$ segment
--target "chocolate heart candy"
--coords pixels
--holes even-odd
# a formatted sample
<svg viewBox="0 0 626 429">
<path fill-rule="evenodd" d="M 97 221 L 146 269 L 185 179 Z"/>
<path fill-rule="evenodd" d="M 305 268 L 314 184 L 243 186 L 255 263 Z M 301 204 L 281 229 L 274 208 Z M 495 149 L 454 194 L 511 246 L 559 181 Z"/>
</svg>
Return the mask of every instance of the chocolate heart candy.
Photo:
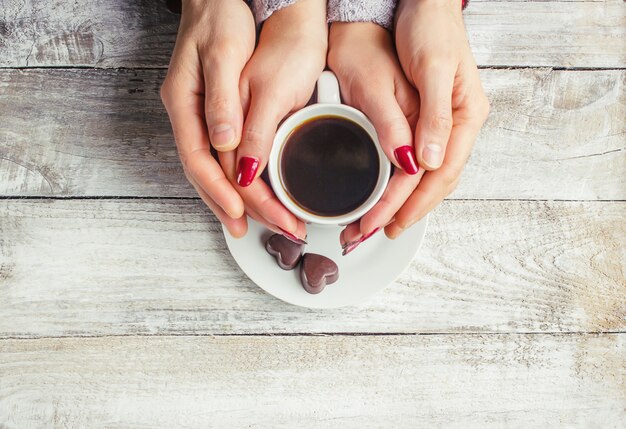
<svg viewBox="0 0 626 429">
<path fill-rule="evenodd" d="M 304 249 L 304 244 L 299 244 L 292 241 L 279 234 L 275 234 L 270 237 L 266 243 L 266 250 L 275 257 L 279 266 L 285 270 L 291 270 L 295 268 L 302 256 Z"/>
<path fill-rule="evenodd" d="M 308 293 L 313 294 L 319 293 L 328 285 L 337 281 L 339 277 L 339 272 L 338 267 L 334 261 L 322 255 L 310 253 L 306 253 L 303 257 L 300 271 L 301 281 L 304 288 Z"/>
</svg>

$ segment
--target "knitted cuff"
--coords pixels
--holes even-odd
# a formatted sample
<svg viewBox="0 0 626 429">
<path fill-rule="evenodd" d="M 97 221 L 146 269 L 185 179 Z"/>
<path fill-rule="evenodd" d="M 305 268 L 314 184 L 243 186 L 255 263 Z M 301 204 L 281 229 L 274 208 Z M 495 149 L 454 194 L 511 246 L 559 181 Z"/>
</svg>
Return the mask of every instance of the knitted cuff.
<svg viewBox="0 0 626 429">
<path fill-rule="evenodd" d="M 257 25 L 261 24 L 264 21 L 268 18 L 275 12 L 296 2 L 298 0 L 252 0 L 247 2 L 251 5 L 252 11 Z"/>
<path fill-rule="evenodd" d="M 328 0 L 327 9 L 327 18 L 329 23 L 336 22 L 373 22 L 387 29 L 392 29 L 394 13 L 396 5 L 396 0 L 369 1 L 361 0 Z M 260 24 L 275 12 L 298 1 L 296 0 L 246 0 L 253 12 L 257 25 Z M 462 9 L 465 9 L 469 3 L 469 0 L 462 0 Z"/>
<path fill-rule="evenodd" d="M 329 23 L 336 22 L 373 22 L 385 28 L 391 30 L 393 23 L 393 18 L 396 5 L 396 0 L 373 0 L 369 1 L 359 0 L 328 0 L 327 9 L 327 18 Z"/>
</svg>

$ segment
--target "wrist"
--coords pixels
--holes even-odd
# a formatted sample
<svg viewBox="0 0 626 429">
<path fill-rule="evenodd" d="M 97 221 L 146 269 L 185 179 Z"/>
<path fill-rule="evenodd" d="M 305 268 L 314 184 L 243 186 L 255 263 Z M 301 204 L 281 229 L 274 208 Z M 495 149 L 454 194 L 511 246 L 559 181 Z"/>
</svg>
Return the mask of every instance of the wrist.
<svg viewBox="0 0 626 429">
<path fill-rule="evenodd" d="M 351 44 L 351 48 L 357 47 L 364 41 L 368 41 L 368 43 L 385 40 L 390 38 L 390 32 L 378 24 L 371 22 L 335 22 L 330 25 L 329 35 L 328 39 L 331 46 L 335 43 L 346 43 Z"/>
<path fill-rule="evenodd" d="M 291 44 L 320 45 L 324 47 L 327 45 L 328 33 L 328 27 L 326 23 L 325 12 L 325 2 L 322 0 L 300 0 L 274 13 L 264 22 L 261 37 L 265 34 L 268 37 L 276 37 L 282 40 L 288 40 Z"/>
<path fill-rule="evenodd" d="M 453 23 L 464 28 L 462 9 L 462 0 L 402 0 L 398 5 L 395 17 L 396 30 L 400 27 L 412 26 L 417 22 L 423 22 L 427 25 L 432 24 L 433 17 L 438 17 L 444 20 L 439 22 L 439 25 L 446 25 L 449 23 Z"/>
<path fill-rule="evenodd" d="M 273 13 L 266 21 L 266 23 L 271 21 L 282 26 L 290 31 L 301 29 L 301 32 L 308 30 L 314 31 L 326 26 L 326 13 L 324 0 L 299 0 L 282 8 Z"/>
<path fill-rule="evenodd" d="M 400 0 L 398 5 L 398 9 L 408 7 L 415 7 L 424 6 L 437 7 L 444 8 L 456 11 L 461 11 L 467 4 L 468 0 Z"/>
</svg>

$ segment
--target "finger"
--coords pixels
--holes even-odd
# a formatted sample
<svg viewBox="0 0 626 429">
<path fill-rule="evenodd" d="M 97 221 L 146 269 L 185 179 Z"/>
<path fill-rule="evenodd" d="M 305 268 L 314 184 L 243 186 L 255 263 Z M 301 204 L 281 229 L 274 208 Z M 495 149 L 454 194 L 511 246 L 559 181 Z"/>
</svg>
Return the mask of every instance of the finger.
<svg viewBox="0 0 626 429">
<path fill-rule="evenodd" d="M 360 221 L 360 230 L 363 235 L 367 235 L 378 228 L 383 227 L 391 221 L 416 188 L 424 174 L 424 170 L 420 170 L 419 174 L 409 175 L 400 170 L 396 170 L 391 178 L 383 195 L 377 203 Z"/>
<path fill-rule="evenodd" d="M 340 242 L 343 247 L 347 243 L 354 242 L 361 238 L 363 235 L 360 228 L 360 221 L 355 221 L 345 227 L 342 231 L 340 235 Z"/>
<path fill-rule="evenodd" d="M 244 123 L 241 142 L 237 151 L 237 183 L 242 187 L 250 186 L 253 181 L 265 168 L 279 121 L 289 112 L 290 108 L 284 108 L 275 95 L 265 89 L 256 91 L 252 87 L 247 116 Z"/>
<path fill-rule="evenodd" d="M 243 116 L 239 93 L 239 81 L 241 72 L 245 64 L 241 64 L 233 58 L 225 57 L 215 58 L 216 53 L 211 52 L 203 55 L 202 60 L 205 91 L 205 119 L 211 144 L 217 151 L 227 151 L 235 149 L 240 139 L 243 120 Z"/>
<path fill-rule="evenodd" d="M 256 180 L 247 187 L 243 187 L 239 188 L 239 192 L 243 200 L 248 211 L 252 210 L 256 213 L 264 220 L 263 224 L 271 224 L 299 239 L 304 239 L 306 235 L 306 226 L 284 207 L 275 195 L 271 188 L 263 180 Z M 220 162 L 231 181 L 235 181 L 235 176 L 234 165 L 236 156 L 234 152 L 221 152 L 219 155 Z"/>
<path fill-rule="evenodd" d="M 253 220 L 262 225 L 266 228 L 275 233 L 282 234 L 282 232 L 279 227 L 275 225 L 270 223 L 254 210 L 247 206 L 246 210 L 246 214 L 252 218 Z"/>
<path fill-rule="evenodd" d="M 354 251 L 358 247 L 377 233 L 381 228 L 377 228 L 368 233 L 364 235 L 359 232 L 359 223 L 358 221 L 349 225 L 344 229 L 340 235 L 340 241 L 342 245 L 342 256 L 345 256 Z"/>
<path fill-rule="evenodd" d="M 202 188 L 197 185 L 197 183 L 191 182 L 202 200 L 206 204 L 234 238 L 241 238 L 246 234 L 248 229 L 247 220 L 245 215 L 235 219 L 231 217 L 218 206 Z"/>
<path fill-rule="evenodd" d="M 445 156 L 446 147 L 449 140 L 452 127 L 452 111 L 451 107 L 452 93 L 456 68 L 451 66 L 429 67 L 419 71 L 414 78 L 421 99 L 420 113 L 416 129 L 415 137 L 418 163 L 429 171 L 440 167 Z"/>
<path fill-rule="evenodd" d="M 230 182 L 225 176 L 218 162 L 212 155 L 209 148 L 203 148 L 190 153 L 186 157 L 185 165 L 190 177 L 197 183 L 200 188 L 232 218 L 240 218 L 244 213 L 244 208 L 243 201 L 241 197 Z"/>
<path fill-rule="evenodd" d="M 447 149 L 444 164 L 438 170 L 425 173 L 417 188 L 398 212 L 393 223 L 387 227 L 385 231 L 390 238 L 395 238 L 403 231 L 422 218 L 437 205 L 456 187 L 465 164 L 470 154 L 475 140 L 482 125 L 482 120 L 478 118 L 472 121 L 455 125 L 451 133 L 450 142 Z"/>
<path fill-rule="evenodd" d="M 292 234 L 296 236 L 296 237 L 306 241 L 307 237 L 307 235 L 306 224 L 303 222 L 298 220 L 296 231 Z"/>
<path fill-rule="evenodd" d="M 177 47 L 172 60 L 172 64 L 161 90 L 161 96 L 169 116 L 174 136 L 184 168 L 197 183 L 209 196 L 216 203 L 233 218 L 240 218 L 243 213 L 243 202 L 232 185 L 223 179 L 223 174 L 219 165 L 209 152 L 210 146 L 203 111 L 203 95 L 200 91 L 201 85 L 197 81 L 201 73 L 200 66 L 197 60 L 197 52 L 195 48 Z"/>
<path fill-rule="evenodd" d="M 386 88 L 364 87 L 356 92 L 361 94 L 354 97 L 355 107 L 363 111 L 371 121 L 375 128 L 382 148 L 391 162 L 409 175 L 417 174 L 419 170 L 413 145 L 412 133 L 408 121 L 395 96 L 393 82 Z"/>
<path fill-rule="evenodd" d="M 262 216 L 260 214 L 249 207 L 246 208 L 246 213 L 257 222 L 263 225 L 268 229 L 276 233 L 280 234 L 284 236 L 290 240 L 300 243 L 303 241 L 306 243 L 306 228 L 303 222 L 299 224 L 295 235 L 290 233 L 286 233 L 286 232 L 276 225 L 270 223 Z"/>
<path fill-rule="evenodd" d="M 402 71 L 401 70 L 395 79 L 395 93 L 396 99 L 406 118 L 409 124 L 409 126 L 413 131 L 415 128 L 419 117 L 420 107 L 420 98 L 418 93 L 409 83 L 406 79 Z"/>
<path fill-rule="evenodd" d="M 363 218 L 347 226 L 342 232 L 339 240 L 343 244 L 357 240 L 363 236 L 369 236 L 372 232 L 384 227 L 394 221 L 397 212 L 416 188 L 424 173 L 423 169 L 416 175 L 408 175 L 400 170 L 395 170 L 381 199 Z"/>
<path fill-rule="evenodd" d="M 287 210 L 277 198 L 269 186 L 261 180 L 256 180 L 241 192 L 246 205 L 258 213 L 268 222 L 275 225 L 283 231 L 288 233 L 300 239 L 304 239 L 306 234 L 303 233 L 306 229 L 303 222 L 297 219 L 292 213 Z"/>
</svg>

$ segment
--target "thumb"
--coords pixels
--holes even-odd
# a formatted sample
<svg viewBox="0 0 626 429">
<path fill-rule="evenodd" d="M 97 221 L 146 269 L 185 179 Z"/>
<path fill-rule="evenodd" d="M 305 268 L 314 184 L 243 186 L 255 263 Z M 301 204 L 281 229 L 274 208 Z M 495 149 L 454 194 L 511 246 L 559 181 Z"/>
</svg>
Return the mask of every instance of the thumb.
<svg viewBox="0 0 626 429">
<path fill-rule="evenodd" d="M 416 84 L 420 97 L 420 113 L 416 128 L 416 155 L 421 166 L 428 170 L 438 169 L 442 164 L 452 127 L 452 112 L 451 103 L 455 72 L 454 68 L 426 69 L 417 75 Z"/>
<path fill-rule="evenodd" d="M 222 58 L 218 61 L 211 61 L 204 58 L 202 62 L 205 88 L 205 117 L 210 143 L 217 151 L 228 151 L 236 148 L 240 139 L 243 116 L 239 93 L 239 79 L 243 66 L 230 59 Z"/>
<path fill-rule="evenodd" d="M 392 163 L 410 175 L 416 174 L 419 170 L 415 155 L 412 138 L 412 133 L 407 119 L 399 105 L 392 89 L 387 91 L 382 90 L 377 92 L 375 97 L 376 91 L 372 92 L 371 96 L 364 97 L 360 100 L 358 108 L 366 114 L 374 126 L 378 135 L 381 146 L 389 159 Z"/>
<path fill-rule="evenodd" d="M 270 91 L 259 91 L 255 92 L 252 90 L 246 119 L 244 123 L 241 142 L 237 151 L 237 183 L 243 187 L 249 186 L 252 182 L 264 169 L 267 163 L 276 131 L 279 121 L 288 113 L 289 109 L 283 109 L 279 99 Z"/>
</svg>

